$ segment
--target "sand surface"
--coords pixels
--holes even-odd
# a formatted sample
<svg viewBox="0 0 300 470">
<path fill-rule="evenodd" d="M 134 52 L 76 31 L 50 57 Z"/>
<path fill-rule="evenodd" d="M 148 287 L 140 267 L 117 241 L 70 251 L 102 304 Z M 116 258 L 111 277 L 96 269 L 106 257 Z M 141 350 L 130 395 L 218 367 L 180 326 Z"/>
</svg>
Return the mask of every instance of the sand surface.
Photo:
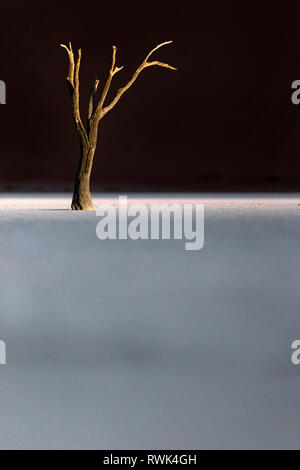
<svg viewBox="0 0 300 470">
<path fill-rule="evenodd" d="M 291 343 L 300 336 L 300 195 L 153 195 L 128 196 L 130 202 L 203 202 L 205 209 L 205 245 L 202 251 L 186 252 L 182 240 L 98 240 L 96 236 L 97 217 L 94 212 L 76 212 L 69 210 L 70 195 L 1 195 L 0 199 L 0 338 L 7 344 L 7 365 L 0 367 L 0 449 L 39 449 L 128 449 L 299 448 L 300 422 L 300 368 L 291 364 Z M 105 200 L 117 204 L 117 197 L 98 194 L 94 198 L 95 206 Z"/>
</svg>

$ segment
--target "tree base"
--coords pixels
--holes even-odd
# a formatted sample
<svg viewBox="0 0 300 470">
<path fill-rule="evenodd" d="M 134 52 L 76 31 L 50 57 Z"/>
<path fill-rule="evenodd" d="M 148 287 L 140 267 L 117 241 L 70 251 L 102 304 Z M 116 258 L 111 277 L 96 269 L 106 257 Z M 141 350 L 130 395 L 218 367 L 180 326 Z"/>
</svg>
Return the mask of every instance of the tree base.
<svg viewBox="0 0 300 470">
<path fill-rule="evenodd" d="M 71 209 L 74 210 L 96 210 L 96 209 L 92 202 L 86 203 L 79 202 L 75 202 L 73 201 L 71 205 Z"/>
<path fill-rule="evenodd" d="M 90 186 L 90 173 L 85 173 L 81 174 L 79 171 L 79 176 L 76 177 L 75 185 L 72 200 L 71 206 L 72 210 L 96 210 L 91 197 Z"/>
<path fill-rule="evenodd" d="M 73 196 L 72 202 L 71 206 L 72 210 L 96 210 L 96 209 L 94 205 L 89 191 L 84 193 L 80 192 L 80 193 L 76 192 Z"/>
</svg>

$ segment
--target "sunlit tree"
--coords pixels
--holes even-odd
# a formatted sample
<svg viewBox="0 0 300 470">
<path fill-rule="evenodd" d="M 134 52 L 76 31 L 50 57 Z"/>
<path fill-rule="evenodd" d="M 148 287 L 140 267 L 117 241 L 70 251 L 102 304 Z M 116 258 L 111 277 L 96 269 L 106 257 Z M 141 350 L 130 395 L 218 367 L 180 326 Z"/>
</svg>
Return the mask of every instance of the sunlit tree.
<svg viewBox="0 0 300 470">
<path fill-rule="evenodd" d="M 166 63 L 155 60 L 148 61 L 155 51 L 163 46 L 171 43 L 173 41 L 167 41 L 157 46 L 151 50 L 133 74 L 127 84 L 118 90 L 115 96 L 109 104 L 105 105 L 105 101 L 114 75 L 124 68 L 116 66 L 116 56 L 117 48 L 113 45 L 112 52 L 112 63 L 105 84 L 98 100 L 96 98 L 99 82 L 96 78 L 92 84 L 88 108 L 87 125 L 86 129 L 80 114 L 80 106 L 79 75 L 81 59 L 81 49 L 78 50 L 76 59 L 70 42 L 68 46 L 62 44 L 61 46 L 66 49 L 69 60 L 69 71 L 67 79 L 72 103 L 72 111 L 75 126 L 80 139 L 80 158 L 75 180 L 75 184 L 72 202 L 72 209 L 77 210 L 95 210 L 90 193 L 90 179 L 94 156 L 97 144 L 97 138 L 99 123 L 102 118 L 116 105 L 122 96 L 131 86 L 143 70 L 148 67 L 157 66 L 173 70 L 177 69 L 171 66 Z"/>
</svg>

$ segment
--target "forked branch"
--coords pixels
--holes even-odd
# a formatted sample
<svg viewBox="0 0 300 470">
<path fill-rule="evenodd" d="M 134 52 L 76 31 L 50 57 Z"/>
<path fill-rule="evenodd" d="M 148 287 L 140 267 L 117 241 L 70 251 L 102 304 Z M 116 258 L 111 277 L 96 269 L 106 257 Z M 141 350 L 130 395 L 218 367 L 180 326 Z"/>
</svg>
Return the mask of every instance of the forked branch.
<svg viewBox="0 0 300 470">
<path fill-rule="evenodd" d="M 119 67 L 115 66 L 116 59 L 116 55 L 117 47 L 113 45 L 112 60 L 111 66 L 110 68 L 107 79 L 102 92 L 99 102 L 97 106 L 96 112 L 95 114 L 100 116 L 102 108 L 111 84 L 113 76 L 121 70 L 123 69 L 123 66 Z"/>
<path fill-rule="evenodd" d="M 172 43 L 174 41 L 167 41 L 160 44 L 150 51 L 143 61 L 133 74 L 131 78 L 125 86 L 119 89 L 115 97 L 107 107 L 103 107 L 105 99 L 109 90 L 113 76 L 124 67 L 115 67 L 116 55 L 116 48 L 117 47 L 113 46 L 112 63 L 102 94 L 94 114 L 92 117 L 97 122 L 109 111 L 115 106 L 121 97 L 131 86 L 135 81 L 144 68 L 152 66 L 158 66 L 169 69 L 174 70 L 178 69 L 166 63 L 158 61 L 154 61 L 148 62 L 148 60 L 154 52 L 165 45 Z"/>
</svg>

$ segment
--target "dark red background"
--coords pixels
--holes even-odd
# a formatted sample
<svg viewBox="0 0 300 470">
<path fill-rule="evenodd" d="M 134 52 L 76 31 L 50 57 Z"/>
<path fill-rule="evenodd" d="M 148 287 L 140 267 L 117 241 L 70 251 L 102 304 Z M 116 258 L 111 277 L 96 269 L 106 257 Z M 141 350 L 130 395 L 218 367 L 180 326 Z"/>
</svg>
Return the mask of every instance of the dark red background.
<svg viewBox="0 0 300 470">
<path fill-rule="evenodd" d="M 131 73 L 148 51 L 158 43 L 171 39 L 175 43 L 160 50 L 156 57 L 178 67 L 177 72 L 156 68 L 145 70 L 133 86 L 101 123 L 99 143 L 94 164 L 93 187 L 108 190 L 128 189 L 147 190 L 300 190 L 300 108 L 291 104 L 291 82 L 300 78 L 300 6 L 257 2 L 183 2 L 179 5 L 173 2 L 117 2 L 89 1 L 83 2 L 50 0 L 42 2 L 32 1 L 1 2 L 0 57 L 0 78 L 7 83 L 7 104 L 0 107 L 0 135 L 1 163 L 0 186 L 2 190 L 43 189 L 67 189 L 71 187 L 79 156 L 78 141 L 73 127 L 69 97 L 65 80 L 67 73 L 67 55 L 58 45 L 71 40 L 74 47 L 81 47 L 83 51 L 81 71 L 81 116 L 86 117 L 88 92 L 92 78 L 97 74 L 102 85 L 110 64 L 112 43 L 118 46 L 117 65 L 124 65 L 126 69 L 118 74 L 113 84 L 112 93 L 127 81 Z"/>
</svg>

